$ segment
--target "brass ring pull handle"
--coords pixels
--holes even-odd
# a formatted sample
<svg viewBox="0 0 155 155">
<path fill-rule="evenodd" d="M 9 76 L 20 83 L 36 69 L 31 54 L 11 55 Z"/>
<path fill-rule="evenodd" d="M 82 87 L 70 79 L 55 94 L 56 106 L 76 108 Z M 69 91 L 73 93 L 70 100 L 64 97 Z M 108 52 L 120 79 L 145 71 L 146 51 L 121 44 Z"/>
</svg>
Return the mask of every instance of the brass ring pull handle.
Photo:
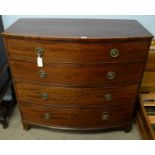
<svg viewBox="0 0 155 155">
<path fill-rule="evenodd" d="M 117 74 L 113 71 L 111 71 L 107 73 L 107 79 L 111 80 L 114 79 L 115 79 L 116 75 Z"/>
<path fill-rule="evenodd" d="M 110 52 L 110 56 L 114 58 L 115 58 L 119 56 L 119 50 L 115 49 L 111 49 Z"/>
<path fill-rule="evenodd" d="M 102 116 L 102 120 L 108 120 L 109 118 L 109 112 L 103 112 Z"/>
<path fill-rule="evenodd" d="M 47 73 L 45 71 L 41 70 L 40 73 L 40 77 L 42 78 L 46 78 L 47 77 Z"/>
<path fill-rule="evenodd" d="M 44 49 L 42 47 L 38 47 L 35 49 L 38 57 L 39 55 L 40 57 L 43 56 L 44 52 Z"/>
<path fill-rule="evenodd" d="M 47 100 L 49 97 L 48 93 L 42 93 L 41 96 L 43 100 Z"/>
<path fill-rule="evenodd" d="M 51 117 L 52 116 L 48 113 L 45 113 L 43 116 L 43 117 L 45 120 L 49 120 Z"/>
<path fill-rule="evenodd" d="M 112 94 L 108 93 L 110 94 L 105 94 L 104 97 L 105 100 L 108 101 L 112 100 Z"/>
</svg>

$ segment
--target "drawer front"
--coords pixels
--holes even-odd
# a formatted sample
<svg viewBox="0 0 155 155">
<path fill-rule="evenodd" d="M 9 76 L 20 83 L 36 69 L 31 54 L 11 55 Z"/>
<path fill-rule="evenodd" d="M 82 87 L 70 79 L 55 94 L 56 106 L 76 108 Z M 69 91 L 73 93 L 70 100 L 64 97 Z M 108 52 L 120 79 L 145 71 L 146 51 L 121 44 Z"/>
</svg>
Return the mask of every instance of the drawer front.
<svg viewBox="0 0 155 155">
<path fill-rule="evenodd" d="M 79 128 L 91 128 L 110 127 L 111 124 L 113 126 L 120 123 L 126 123 L 130 121 L 131 121 L 134 106 L 129 105 L 120 107 L 102 108 L 92 108 L 88 109 L 84 108 L 60 108 L 47 106 L 39 106 L 31 104 L 31 105 L 24 103 L 20 103 L 20 108 L 22 113 L 23 121 L 28 122 L 39 124 L 56 127 L 60 127 Z"/>
<path fill-rule="evenodd" d="M 130 61 L 145 60 L 148 50 L 148 41 L 136 42 L 112 43 L 107 44 L 97 43 L 74 43 L 48 42 L 29 40 L 25 40 L 9 39 L 8 38 L 7 43 L 9 54 L 11 58 L 20 58 L 27 59 L 32 61 L 36 61 L 37 54 L 36 49 L 38 47 L 43 49 L 44 50 L 42 56 L 44 60 L 45 64 L 47 62 L 55 62 L 74 63 L 96 63 L 111 62 Z M 113 50 L 113 49 L 117 49 L 118 50 Z"/>
<path fill-rule="evenodd" d="M 50 86 L 38 85 L 27 83 L 23 83 L 17 82 L 16 85 L 17 90 L 19 99 L 21 101 L 27 101 L 43 105 L 47 105 L 68 106 L 81 106 L 85 107 L 92 106 L 105 106 L 129 104 L 134 104 L 136 101 L 138 85 L 135 85 L 125 87 L 107 88 L 86 88 L 58 87 L 54 87 Z"/>
<path fill-rule="evenodd" d="M 86 65 L 78 66 L 65 66 L 61 65 L 53 66 L 47 66 L 40 68 L 34 63 L 30 63 L 18 61 L 11 61 L 11 67 L 13 74 L 14 78 L 28 81 L 45 83 L 49 84 L 76 85 L 102 85 L 100 84 L 107 85 L 121 83 L 135 83 L 140 81 L 143 72 L 143 68 L 144 64 L 142 63 L 131 63 L 117 64 L 99 65 L 101 66 L 90 65 L 84 66 Z"/>
</svg>

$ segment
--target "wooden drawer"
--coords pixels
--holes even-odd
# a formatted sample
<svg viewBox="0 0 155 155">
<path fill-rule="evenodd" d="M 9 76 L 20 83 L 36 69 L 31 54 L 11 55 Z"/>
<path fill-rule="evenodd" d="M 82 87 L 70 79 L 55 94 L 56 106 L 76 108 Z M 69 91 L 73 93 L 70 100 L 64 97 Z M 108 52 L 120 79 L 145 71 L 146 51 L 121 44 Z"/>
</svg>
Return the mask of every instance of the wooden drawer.
<svg viewBox="0 0 155 155">
<path fill-rule="evenodd" d="M 37 53 L 36 52 L 36 48 L 41 47 L 44 49 L 44 53 L 42 57 L 43 57 L 45 63 L 48 62 L 55 62 L 74 63 L 96 63 L 111 62 L 132 61 L 145 60 L 147 53 L 149 44 L 150 43 L 146 41 L 136 42 L 129 42 L 111 43 L 107 44 L 97 43 L 85 43 L 57 42 L 42 41 L 28 40 L 23 40 L 13 39 L 9 38 L 8 40 L 7 38 L 7 45 L 10 58 L 20 58 L 30 60 L 36 62 Z M 111 49 L 118 49 L 119 53 L 118 57 L 112 57 L 110 53 Z"/>
<path fill-rule="evenodd" d="M 24 122 L 27 122 L 36 124 L 40 124 L 53 127 L 60 127 L 73 128 L 88 129 L 114 126 L 115 125 L 122 123 L 126 123 L 131 122 L 133 110 L 133 105 L 128 105 L 120 107 L 114 107 L 106 108 L 108 107 L 100 108 L 65 108 L 61 107 L 57 108 L 58 107 L 42 106 L 34 105 L 32 104 L 20 103 L 20 108 L 22 112 L 22 117 Z"/>
<path fill-rule="evenodd" d="M 134 104 L 136 101 L 138 85 L 127 86 L 125 87 L 107 88 L 80 88 L 74 87 L 76 88 L 70 87 L 54 87 L 41 85 L 37 85 L 29 83 L 23 83 L 17 82 L 16 85 L 18 96 L 20 101 L 27 101 L 32 102 L 37 104 L 46 105 L 67 106 L 81 106 L 85 107 L 90 106 L 110 106 L 128 104 Z"/>
<path fill-rule="evenodd" d="M 19 61 L 11 61 L 10 63 L 14 78 L 17 79 L 35 82 L 47 83 L 48 84 L 69 85 L 102 85 L 100 84 L 106 85 L 115 84 L 115 85 L 119 83 L 123 84 L 124 83 L 138 83 L 141 78 L 143 71 L 144 64 L 142 63 L 129 63 L 119 64 L 91 65 L 67 66 L 63 65 L 56 65 L 46 66 L 42 68 L 38 68 L 36 64 L 35 63 L 31 63 Z"/>
</svg>

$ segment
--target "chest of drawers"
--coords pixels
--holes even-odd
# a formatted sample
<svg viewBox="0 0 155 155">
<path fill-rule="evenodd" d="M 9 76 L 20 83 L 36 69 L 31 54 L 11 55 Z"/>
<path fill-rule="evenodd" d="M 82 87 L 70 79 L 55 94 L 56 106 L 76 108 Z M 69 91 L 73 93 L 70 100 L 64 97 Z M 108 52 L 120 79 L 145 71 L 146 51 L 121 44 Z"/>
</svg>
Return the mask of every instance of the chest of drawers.
<svg viewBox="0 0 155 155">
<path fill-rule="evenodd" d="M 85 19 L 20 19 L 2 34 L 4 38 L 7 51 L 8 52 L 9 62 L 19 105 L 24 128 L 27 129 L 32 125 L 40 125 L 54 128 L 86 130 L 118 128 L 128 131 L 131 129 L 132 120 L 140 84 L 150 44 L 153 36 L 143 27 L 137 22 L 133 20 L 107 20 Z M 38 68 L 37 61 L 37 56 L 43 60 L 43 66 Z"/>
</svg>

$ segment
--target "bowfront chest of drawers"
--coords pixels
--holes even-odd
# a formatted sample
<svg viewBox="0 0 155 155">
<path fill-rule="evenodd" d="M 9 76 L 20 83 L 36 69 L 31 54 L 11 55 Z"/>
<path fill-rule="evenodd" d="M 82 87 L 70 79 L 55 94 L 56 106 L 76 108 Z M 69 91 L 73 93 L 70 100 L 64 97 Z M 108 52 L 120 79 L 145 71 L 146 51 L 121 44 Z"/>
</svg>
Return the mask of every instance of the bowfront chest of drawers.
<svg viewBox="0 0 155 155">
<path fill-rule="evenodd" d="M 27 129 L 32 125 L 40 125 L 55 128 L 83 130 L 104 129 L 119 128 L 129 132 L 131 128 L 132 121 L 139 88 L 141 81 L 150 44 L 153 37 L 148 31 L 137 22 L 133 20 L 107 20 L 85 19 L 20 19 L 10 27 L 2 34 L 4 38 L 7 51 L 8 52 L 9 62 L 19 105 L 24 128 Z M 42 67 L 38 67 L 37 61 L 43 62 Z"/>
</svg>

